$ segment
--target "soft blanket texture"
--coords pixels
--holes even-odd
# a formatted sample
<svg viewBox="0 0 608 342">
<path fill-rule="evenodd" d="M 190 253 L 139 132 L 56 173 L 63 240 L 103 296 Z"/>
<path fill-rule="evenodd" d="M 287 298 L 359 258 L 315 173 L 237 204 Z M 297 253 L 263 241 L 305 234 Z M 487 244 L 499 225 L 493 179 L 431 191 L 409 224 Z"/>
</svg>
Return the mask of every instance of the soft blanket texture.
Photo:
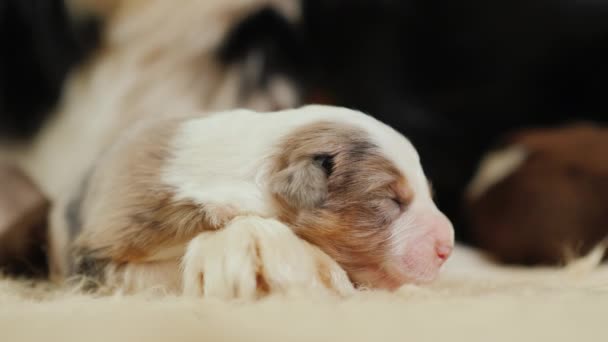
<svg viewBox="0 0 608 342">
<path fill-rule="evenodd" d="M 231 302 L 152 295 L 95 297 L 84 295 L 68 289 L 59 289 L 47 284 L 6 279 L 0 280 L 0 335 L 3 341 L 233 341 L 406 341 L 440 340 L 464 341 L 606 341 L 606 313 L 608 309 L 608 267 L 596 267 L 600 252 L 560 270 L 537 269 L 499 268 L 478 257 L 476 253 L 460 248 L 450 261 L 439 281 L 428 287 L 405 286 L 395 293 L 375 292 L 362 292 L 349 299 L 330 298 L 310 293 L 294 293 L 282 296 L 274 296 L 255 303 Z"/>
</svg>

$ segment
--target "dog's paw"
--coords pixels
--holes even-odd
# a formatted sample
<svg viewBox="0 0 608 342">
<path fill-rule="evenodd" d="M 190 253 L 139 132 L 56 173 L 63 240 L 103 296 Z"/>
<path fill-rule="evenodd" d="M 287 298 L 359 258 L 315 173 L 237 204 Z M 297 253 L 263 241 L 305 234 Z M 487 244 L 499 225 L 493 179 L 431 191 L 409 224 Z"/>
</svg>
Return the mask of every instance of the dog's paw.
<svg viewBox="0 0 608 342">
<path fill-rule="evenodd" d="M 332 259 L 316 247 L 299 238 L 285 225 L 275 220 L 256 217 L 242 217 L 236 219 L 224 228 L 218 231 L 202 233 L 190 242 L 183 260 L 183 284 L 184 294 L 209 297 L 251 299 L 259 298 L 272 293 L 287 293 L 294 291 L 314 289 L 331 292 L 344 296 L 353 292 L 354 288 L 343 269 Z"/>
</svg>

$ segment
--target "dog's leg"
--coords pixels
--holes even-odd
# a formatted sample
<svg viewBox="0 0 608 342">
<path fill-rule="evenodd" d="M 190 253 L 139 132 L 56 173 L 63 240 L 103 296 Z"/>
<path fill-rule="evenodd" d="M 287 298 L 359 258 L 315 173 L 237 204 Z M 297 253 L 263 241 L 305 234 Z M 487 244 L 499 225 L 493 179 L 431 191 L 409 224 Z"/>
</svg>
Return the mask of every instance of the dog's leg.
<svg viewBox="0 0 608 342">
<path fill-rule="evenodd" d="M 203 232 L 181 248 L 166 249 L 139 262 L 123 263 L 98 259 L 81 260 L 81 274 L 93 276 L 84 284 L 89 288 L 101 288 L 130 293 L 153 290 L 169 293 L 181 293 L 193 296 L 215 297 L 225 299 L 256 299 L 272 293 L 276 294 L 308 289 L 345 296 L 353 292 L 354 288 L 344 270 L 332 259 L 318 248 L 299 238 L 285 225 L 275 220 L 256 217 L 239 217 L 220 230 Z"/>
<path fill-rule="evenodd" d="M 183 288 L 186 295 L 213 297 L 228 299 L 232 298 L 251 299 L 258 298 L 269 293 L 287 293 L 294 290 L 310 289 L 325 290 L 341 295 L 347 295 L 353 291 L 353 287 L 345 272 L 336 262 L 316 247 L 299 238 L 285 225 L 275 220 L 256 217 L 238 217 L 220 231 L 202 233 L 190 242 L 183 260 Z"/>
</svg>

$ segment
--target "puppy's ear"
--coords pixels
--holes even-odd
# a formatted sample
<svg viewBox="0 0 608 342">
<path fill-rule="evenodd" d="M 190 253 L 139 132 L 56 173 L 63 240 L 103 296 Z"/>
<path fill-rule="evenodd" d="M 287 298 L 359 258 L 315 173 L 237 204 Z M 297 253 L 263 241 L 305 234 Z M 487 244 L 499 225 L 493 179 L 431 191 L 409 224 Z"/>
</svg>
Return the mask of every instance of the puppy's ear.
<svg viewBox="0 0 608 342">
<path fill-rule="evenodd" d="M 303 209 L 310 209 L 321 205 L 326 199 L 328 192 L 328 178 L 333 170 L 333 157 L 325 154 L 321 154 L 312 157 L 296 161 L 274 175 L 271 180 L 271 191 L 275 194 L 279 196 L 294 208 Z"/>
</svg>

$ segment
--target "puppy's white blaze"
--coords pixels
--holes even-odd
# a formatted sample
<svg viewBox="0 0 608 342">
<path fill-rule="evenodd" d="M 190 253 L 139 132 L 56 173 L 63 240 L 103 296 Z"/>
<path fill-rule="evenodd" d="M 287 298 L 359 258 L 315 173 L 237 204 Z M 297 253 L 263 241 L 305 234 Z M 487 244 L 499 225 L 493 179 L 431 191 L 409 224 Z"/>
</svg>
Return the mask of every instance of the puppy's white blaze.
<svg viewBox="0 0 608 342">
<path fill-rule="evenodd" d="M 438 246 L 444 246 L 451 249 L 454 242 L 454 233 L 450 223 L 443 215 L 431 200 L 422 199 L 413 202 L 405 213 L 389 227 L 391 235 L 389 241 L 389 249 L 383 267 L 391 274 L 402 282 L 404 278 L 408 282 L 424 282 L 431 281 L 439 274 L 442 264 L 436 254 Z"/>
<path fill-rule="evenodd" d="M 395 258 L 401 256 L 408 247 L 408 244 L 416 238 L 428 233 L 417 221 L 417 213 L 409 212 L 402 215 L 399 219 L 392 223 L 389 229 L 391 234 L 390 237 L 391 249 L 389 254 L 389 258 Z"/>
<path fill-rule="evenodd" d="M 528 157 L 528 152 L 523 146 L 513 146 L 505 149 L 489 153 L 480 163 L 478 170 L 470 184 L 467 190 L 467 194 L 471 199 L 475 199 L 484 194 L 490 188 L 505 179 L 519 168 Z"/>
</svg>

